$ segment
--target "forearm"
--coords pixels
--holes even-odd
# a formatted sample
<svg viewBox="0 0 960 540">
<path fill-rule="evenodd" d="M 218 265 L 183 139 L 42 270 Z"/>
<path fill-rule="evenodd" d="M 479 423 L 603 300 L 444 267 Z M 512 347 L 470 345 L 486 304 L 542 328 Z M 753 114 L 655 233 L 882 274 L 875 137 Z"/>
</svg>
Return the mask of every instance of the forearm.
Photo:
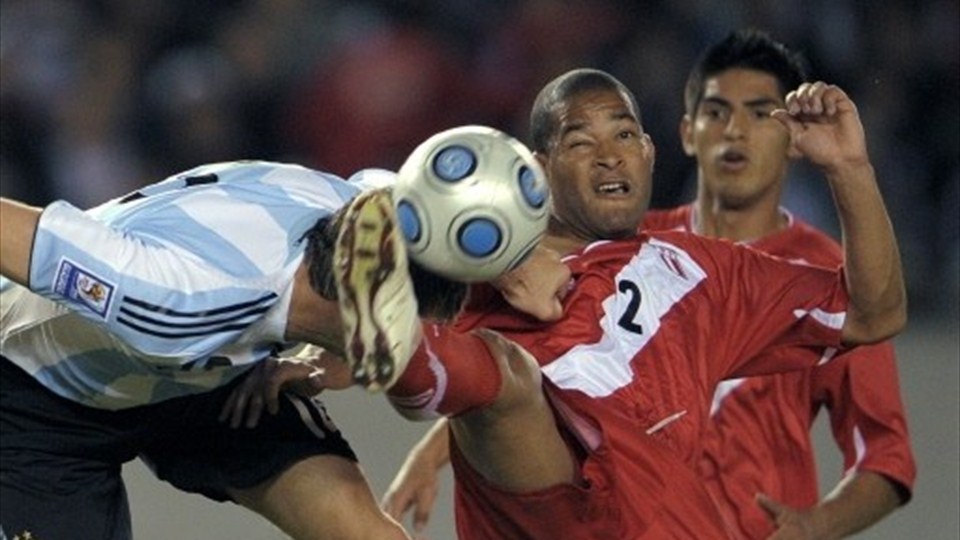
<svg viewBox="0 0 960 540">
<path fill-rule="evenodd" d="M 815 509 L 817 534 L 816 538 L 829 539 L 838 539 L 852 535 L 876 523 L 900 506 L 901 500 L 894 485 L 882 475 L 864 470 L 852 475 L 841 482 Z"/>
<path fill-rule="evenodd" d="M 850 344 L 873 342 L 893 336 L 901 330 L 906 322 L 906 296 L 899 252 L 891 223 L 878 188 L 873 168 L 867 161 L 844 164 L 826 171 L 836 201 L 843 238 L 845 276 L 850 302 L 843 334 L 844 341 Z"/>
<path fill-rule="evenodd" d="M 429 463 L 429 465 L 435 469 L 439 469 L 447 464 L 450 460 L 449 447 L 449 421 L 445 418 L 440 418 L 430 429 L 411 451 L 411 456 L 417 456 L 417 458 Z"/>
<path fill-rule="evenodd" d="M 29 281 L 30 261 L 33 243 L 41 210 L 6 198 L 0 198 L 0 273 L 19 284 L 27 286 Z"/>
</svg>

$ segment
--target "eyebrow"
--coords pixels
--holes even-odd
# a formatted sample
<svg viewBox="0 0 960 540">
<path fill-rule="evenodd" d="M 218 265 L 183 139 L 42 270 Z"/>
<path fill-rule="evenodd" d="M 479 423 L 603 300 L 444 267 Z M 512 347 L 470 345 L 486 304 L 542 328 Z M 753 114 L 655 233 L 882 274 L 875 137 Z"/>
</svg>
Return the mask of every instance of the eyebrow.
<svg viewBox="0 0 960 540">
<path fill-rule="evenodd" d="M 634 114 L 627 109 L 619 110 L 609 115 L 609 118 L 615 121 L 619 121 L 626 120 L 640 127 L 640 123 Z M 575 122 L 571 122 L 562 128 L 558 136 L 558 140 L 561 140 L 569 134 L 578 131 L 582 131 L 585 127 L 587 123 L 583 121 L 579 121 Z"/>
<path fill-rule="evenodd" d="M 744 102 L 744 105 L 751 108 L 772 105 L 777 107 L 782 106 L 781 102 L 772 98 L 764 97 Z M 710 103 L 730 108 L 731 102 L 725 99 L 717 97 L 704 97 L 701 103 Z"/>
</svg>

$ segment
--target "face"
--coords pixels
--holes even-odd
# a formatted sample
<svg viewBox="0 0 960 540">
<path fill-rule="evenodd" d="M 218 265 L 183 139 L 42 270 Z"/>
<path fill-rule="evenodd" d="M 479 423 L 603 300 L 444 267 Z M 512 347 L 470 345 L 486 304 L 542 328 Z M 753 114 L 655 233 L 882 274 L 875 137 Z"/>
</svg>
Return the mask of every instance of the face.
<svg viewBox="0 0 960 540">
<path fill-rule="evenodd" d="M 628 99 L 615 90 L 597 90 L 581 93 L 564 102 L 557 112 L 558 128 L 546 155 L 538 155 L 549 179 L 553 203 L 552 233 L 569 235 L 583 241 L 629 237 L 635 234 L 649 203 L 654 159 L 654 147 L 649 137 L 642 129 Z"/>
<path fill-rule="evenodd" d="M 703 96 L 692 118 L 686 116 L 681 124 L 681 135 L 686 154 L 696 158 L 701 193 L 713 198 L 726 208 L 739 209 L 751 206 L 765 199 L 778 203 L 782 184 L 791 154 L 788 131 L 778 122 L 770 116 L 770 112 L 784 106 L 784 97 L 774 76 L 760 71 L 736 68 L 722 72 L 705 80 Z"/>
</svg>

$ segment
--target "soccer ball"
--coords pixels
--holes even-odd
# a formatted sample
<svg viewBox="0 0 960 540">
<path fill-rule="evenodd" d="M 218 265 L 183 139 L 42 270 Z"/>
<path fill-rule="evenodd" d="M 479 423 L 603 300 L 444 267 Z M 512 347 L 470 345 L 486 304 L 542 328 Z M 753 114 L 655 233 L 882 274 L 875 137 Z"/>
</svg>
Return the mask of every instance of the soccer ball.
<svg viewBox="0 0 960 540">
<path fill-rule="evenodd" d="M 417 147 L 400 169 L 393 193 L 398 219 L 411 258 L 425 268 L 450 279 L 463 282 L 489 281 L 516 267 L 535 246 L 545 231 L 548 219 L 549 193 L 544 172 L 530 151 L 519 141 L 495 129 L 482 126 L 463 126 L 436 134 Z"/>
</svg>

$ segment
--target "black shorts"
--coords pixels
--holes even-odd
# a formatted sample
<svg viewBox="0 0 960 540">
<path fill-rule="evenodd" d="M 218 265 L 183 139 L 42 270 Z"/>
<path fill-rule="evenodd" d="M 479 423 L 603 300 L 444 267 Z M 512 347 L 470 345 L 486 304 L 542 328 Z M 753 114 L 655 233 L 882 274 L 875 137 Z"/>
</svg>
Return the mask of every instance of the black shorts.
<svg viewBox="0 0 960 540">
<path fill-rule="evenodd" d="M 0 356 L 0 526 L 10 539 L 28 529 L 36 539 L 75 538 L 78 530 L 87 538 L 122 539 L 131 536 L 130 518 L 121 477 L 121 465 L 140 456 L 159 478 L 184 491 L 198 493 L 218 501 L 230 500 L 226 488 L 250 488 L 274 476 L 296 462 L 313 455 L 337 455 L 356 462 L 356 456 L 327 415 L 320 401 L 288 395 L 276 416 L 264 413 L 257 428 L 232 428 L 217 421 L 220 411 L 230 393 L 243 377 L 225 387 L 197 395 L 173 399 L 153 405 L 115 411 L 90 408 L 54 394 L 9 360 Z"/>
</svg>

